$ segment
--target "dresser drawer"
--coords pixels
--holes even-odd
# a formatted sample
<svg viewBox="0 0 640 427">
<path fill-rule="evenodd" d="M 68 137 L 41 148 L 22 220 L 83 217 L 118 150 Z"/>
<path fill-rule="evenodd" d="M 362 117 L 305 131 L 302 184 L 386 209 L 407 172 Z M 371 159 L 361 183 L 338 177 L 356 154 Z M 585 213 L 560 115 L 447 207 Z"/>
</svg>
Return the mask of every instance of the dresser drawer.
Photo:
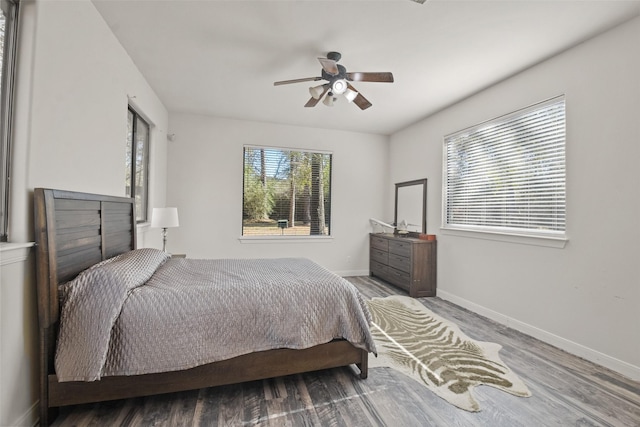
<svg viewBox="0 0 640 427">
<path fill-rule="evenodd" d="M 375 236 L 371 236 L 371 247 L 374 248 L 384 251 L 388 251 L 388 246 L 389 240 L 384 238 Z"/>
<path fill-rule="evenodd" d="M 411 282 L 410 274 L 406 272 L 401 271 L 391 267 L 388 267 L 386 274 L 386 276 L 390 282 L 405 289 L 409 290 Z"/>
<path fill-rule="evenodd" d="M 388 270 L 388 266 L 379 262 L 371 260 L 370 263 L 370 269 L 371 273 L 375 275 L 380 276 L 386 277 L 387 275 Z"/>
<path fill-rule="evenodd" d="M 370 256 L 371 260 L 373 260 L 383 264 L 388 264 L 388 252 L 374 248 L 370 248 Z"/>
<path fill-rule="evenodd" d="M 397 255 L 389 252 L 388 259 L 388 265 L 394 268 L 402 271 L 410 274 L 411 268 L 411 261 L 409 257 Z"/>
<path fill-rule="evenodd" d="M 398 240 L 388 241 L 388 251 L 391 253 L 402 256 L 409 257 L 411 252 L 411 242 L 405 242 L 400 239 L 396 239 Z"/>
</svg>

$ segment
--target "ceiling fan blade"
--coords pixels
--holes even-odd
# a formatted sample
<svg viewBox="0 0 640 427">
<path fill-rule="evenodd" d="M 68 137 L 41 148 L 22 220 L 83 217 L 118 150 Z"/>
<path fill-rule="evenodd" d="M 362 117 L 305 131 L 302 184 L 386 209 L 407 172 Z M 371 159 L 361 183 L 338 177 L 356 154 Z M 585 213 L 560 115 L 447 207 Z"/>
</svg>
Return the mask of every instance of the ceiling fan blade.
<svg viewBox="0 0 640 427">
<path fill-rule="evenodd" d="M 393 74 L 390 72 L 349 72 L 345 74 L 347 75 L 348 80 L 353 81 L 376 82 L 394 82 Z"/>
<path fill-rule="evenodd" d="M 274 86 L 289 84 L 302 82 L 311 81 L 315 81 L 322 80 L 322 77 L 311 77 L 307 78 L 304 78 L 296 79 L 281 81 L 274 82 Z"/>
<path fill-rule="evenodd" d="M 348 84 L 348 88 L 358 93 L 353 101 L 361 110 L 365 110 L 373 105 L 358 91 L 350 84 Z"/>
<path fill-rule="evenodd" d="M 317 98 L 314 98 L 313 95 L 305 105 L 305 107 L 315 107 L 319 101 L 323 98 L 329 89 L 330 85 L 325 83 L 324 88 L 324 89 L 321 95 Z"/>
<path fill-rule="evenodd" d="M 337 64 L 335 60 L 333 60 L 326 58 L 318 58 L 319 61 L 326 72 L 331 75 L 335 75 L 339 74 L 339 72 Z"/>
<path fill-rule="evenodd" d="M 353 102 L 362 110 L 364 110 L 372 106 L 372 104 L 363 96 L 358 92 L 358 94 L 354 100 Z"/>
<path fill-rule="evenodd" d="M 316 106 L 320 99 L 316 99 L 312 97 L 311 97 L 304 106 L 305 107 L 314 107 Z"/>
</svg>

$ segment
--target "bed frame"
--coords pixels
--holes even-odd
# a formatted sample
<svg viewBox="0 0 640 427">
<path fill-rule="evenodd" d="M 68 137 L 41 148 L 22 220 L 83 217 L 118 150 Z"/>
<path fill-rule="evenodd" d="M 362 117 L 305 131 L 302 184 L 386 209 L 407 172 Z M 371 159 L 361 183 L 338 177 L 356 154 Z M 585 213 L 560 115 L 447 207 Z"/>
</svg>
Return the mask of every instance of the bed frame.
<svg viewBox="0 0 640 427">
<path fill-rule="evenodd" d="M 135 200 L 129 198 L 37 188 L 34 193 L 37 287 L 40 353 L 40 426 L 48 426 L 57 415 L 58 407 L 86 403 L 189 390 L 256 380 L 356 364 L 363 379 L 367 377 L 368 353 L 341 339 L 303 350 L 281 349 L 258 352 L 181 371 L 143 375 L 106 377 L 94 382 L 58 382 L 54 367 L 54 359 L 59 322 L 58 286 L 76 277 L 79 272 L 100 261 L 136 248 Z"/>
</svg>

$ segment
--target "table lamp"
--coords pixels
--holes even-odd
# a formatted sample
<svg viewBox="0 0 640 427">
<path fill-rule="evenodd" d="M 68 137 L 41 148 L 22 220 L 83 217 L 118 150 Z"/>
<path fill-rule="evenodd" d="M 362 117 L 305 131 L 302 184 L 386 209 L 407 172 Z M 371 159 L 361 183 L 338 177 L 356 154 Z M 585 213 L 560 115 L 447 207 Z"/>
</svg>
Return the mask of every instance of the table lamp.
<svg viewBox="0 0 640 427">
<path fill-rule="evenodd" d="M 153 208 L 152 216 L 151 227 L 158 228 L 162 228 L 163 247 L 162 250 L 166 252 L 167 228 L 175 227 L 179 226 L 178 212 L 176 207 L 168 207 L 164 208 Z"/>
</svg>

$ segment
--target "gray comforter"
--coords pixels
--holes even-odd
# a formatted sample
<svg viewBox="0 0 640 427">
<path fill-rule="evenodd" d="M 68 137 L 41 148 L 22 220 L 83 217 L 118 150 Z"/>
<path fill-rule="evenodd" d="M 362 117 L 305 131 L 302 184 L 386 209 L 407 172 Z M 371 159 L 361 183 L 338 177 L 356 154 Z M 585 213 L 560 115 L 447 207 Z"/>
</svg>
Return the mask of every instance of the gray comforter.
<svg viewBox="0 0 640 427">
<path fill-rule="evenodd" d="M 352 284 L 307 259 L 210 260 L 171 259 L 163 252 L 152 249 L 139 249 L 101 263 L 85 271 L 61 289 L 62 309 L 55 364 L 58 381 L 90 381 L 113 375 L 133 375 L 180 370 L 257 351 L 281 348 L 302 349 L 342 338 L 369 352 L 375 352 L 374 342 L 369 331 L 370 315 L 361 295 Z"/>
</svg>

